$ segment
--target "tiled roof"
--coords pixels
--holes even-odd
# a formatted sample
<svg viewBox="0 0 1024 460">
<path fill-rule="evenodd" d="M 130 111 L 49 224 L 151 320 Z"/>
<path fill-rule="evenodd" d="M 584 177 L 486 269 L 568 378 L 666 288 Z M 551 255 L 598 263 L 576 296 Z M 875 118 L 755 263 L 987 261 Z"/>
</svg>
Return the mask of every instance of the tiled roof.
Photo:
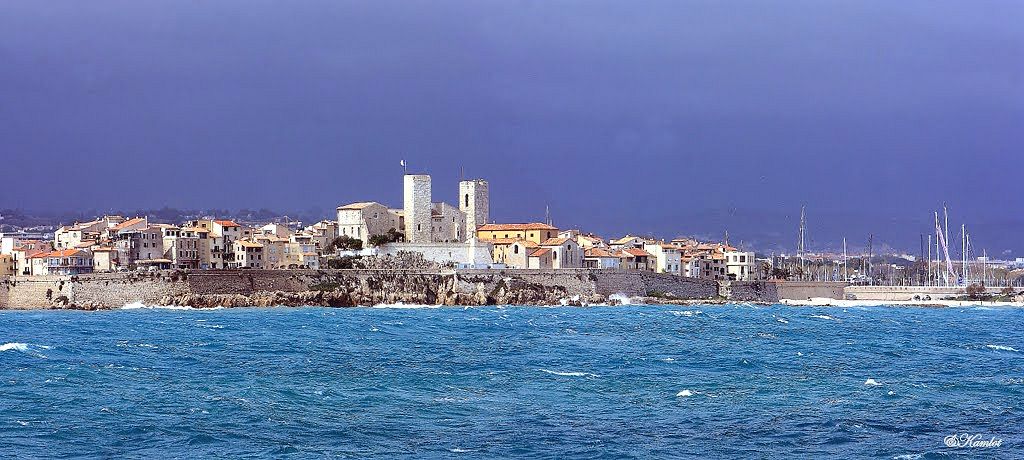
<svg viewBox="0 0 1024 460">
<path fill-rule="evenodd" d="M 551 249 L 547 248 L 540 248 L 530 253 L 530 257 L 540 257 L 545 255 L 551 251 Z"/>
<path fill-rule="evenodd" d="M 486 224 L 479 227 L 477 231 L 514 231 L 537 230 L 559 230 L 555 227 L 541 223 L 516 223 L 514 224 Z"/>
<path fill-rule="evenodd" d="M 244 247 L 258 248 L 262 248 L 263 246 L 262 244 L 243 240 L 239 240 L 235 242 L 237 243 Z"/>
<path fill-rule="evenodd" d="M 31 256 L 28 258 L 39 258 L 62 257 L 69 257 L 74 256 L 80 254 L 84 254 L 84 251 L 79 250 L 75 249 L 64 249 L 66 250 L 43 252 L 41 252 Z"/>
<path fill-rule="evenodd" d="M 117 231 L 139 224 L 147 222 L 145 217 L 137 217 L 125 221 L 112 227 L 112 230 Z"/>
<path fill-rule="evenodd" d="M 215 223 L 222 226 L 223 227 L 240 227 L 240 225 L 231 220 L 214 220 Z"/>
<path fill-rule="evenodd" d="M 585 251 L 585 257 L 600 258 L 615 258 L 619 257 L 609 251 L 605 249 L 599 248 L 590 248 Z"/>
<path fill-rule="evenodd" d="M 629 242 L 638 237 L 636 237 L 627 235 L 627 236 L 617 239 L 611 241 L 611 244 L 624 244 Z"/>
<path fill-rule="evenodd" d="M 359 210 L 364 209 L 373 205 L 378 204 L 377 202 L 357 202 L 351 203 L 346 205 L 340 206 L 336 209 L 341 210 Z"/>
<path fill-rule="evenodd" d="M 622 251 L 630 256 L 639 257 L 653 257 L 650 253 L 638 248 L 629 248 Z"/>
<path fill-rule="evenodd" d="M 544 241 L 539 245 L 544 246 L 560 246 L 566 243 L 570 239 L 566 238 L 551 238 Z"/>
</svg>

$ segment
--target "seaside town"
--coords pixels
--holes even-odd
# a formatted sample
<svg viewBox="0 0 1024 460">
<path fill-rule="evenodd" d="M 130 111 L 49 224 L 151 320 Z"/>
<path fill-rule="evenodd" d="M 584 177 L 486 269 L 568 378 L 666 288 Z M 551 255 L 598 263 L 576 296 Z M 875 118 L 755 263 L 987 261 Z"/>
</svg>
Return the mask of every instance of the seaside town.
<svg viewBox="0 0 1024 460">
<path fill-rule="evenodd" d="M 403 207 L 395 208 L 372 200 L 338 205 L 335 220 L 323 220 L 301 228 L 292 223 L 239 222 L 212 217 L 174 223 L 156 222 L 145 216 L 104 215 L 90 221 L 61 226 L 49 235 L 24 231 L 0 235 L 0 276 L 73 275 L 97 272 L 146 271 L 166 269 L 207 270 L 230 269 L 297 269 L 350 268 L 354 260 L 410 254 L 428 263 L 452 268 L 566 269 L 617 269 L 647 271 L 714 280 L 754 280 L 768 276 L 769 260 L 758 260 L 753 251 L 742 251 L 724 242 L 703 242 L 688 238 L 658 240 L 630 235 L 606 239 L 579 229 L 561 229 L 552 222 L 494 222 L 490 218 L 488 181 L 481 179 L 459 181 L 458 205 L 434 201 L 429 174 L 405 174 Z"/>
<path fill-rule="evenodd" d="M 796 254 L 769 255 L 733 246 L 726 241 L 701 241 L 688 237 L 661 239 L 628 234 L 608 239 L 577 228 L 560 228 L 549 218 L 542 222 L 500 222 L 491 220 L 489 186 L 485 179 L 460 180 L 455 204 L 433 200 L 431 176 L 424 174 L 404 174 L 403 206 L 395 208 L 372 200 L 338 205 L 335 218 L 304 226 L 292 220 L 243 221 L 207 216 L 180 222 L 159 222 L 147 216 L 106 215 L 50 229 L 44 226 L 0 233 L 0 276 L 78 275 L 89 273 L 177 270 L 375 268 L 384 260 L 393 268 L 425 268 L 430 267 L 539 270 L 612 269 L 664 273 L 683 277 L 721 281 L 786 280 L 832 281 L 856 284 L 967 286 L 969 278 L 981 286 L 1015 286 L 1024 278 L 1024 259 L 997 261 L 984 257 L 967 259 L 968 245 L 965 239 L 962 261 L 943 263 L 929 238 L 927 259 L 922 241 L 922 257 L 896 255 L 897 264 L 871 255 L 851 257 L 846 254 L 813 253 L 803 249 L 803 216 Z M 936 243 L 944 235 L 937 221 Z"/>
</svg>

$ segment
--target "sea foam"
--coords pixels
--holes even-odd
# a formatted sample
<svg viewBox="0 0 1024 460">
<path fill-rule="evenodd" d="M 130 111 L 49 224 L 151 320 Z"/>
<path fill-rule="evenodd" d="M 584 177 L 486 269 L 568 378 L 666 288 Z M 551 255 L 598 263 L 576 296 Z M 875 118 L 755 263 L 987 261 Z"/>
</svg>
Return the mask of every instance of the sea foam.
<svg viewBox="0 0 1024 460">
<path fill-rule="evenodd" d="M 994 350 L 1005 351 L 1017 352 L 1018 350 L 1014 348 L 1007 346 L 1002 345 L 998 345 L 988 344 L 990 345 L 986 345 L 986 347 Z"/>
<path fill-rule="evenodd" d="M 585 377 L 598 378 L 599 376 L 593 373 L 581 372 L 556 371 L 545 369 L 538 369 L 539 371 L 554 375 L 560 376 L 575 377 Z"/>
<path fill-rule="evenodd" d="M 688 397 L 693 395 L 694 393 L 687 389 L 684 389 L 676 394 L 677 397 Z"/>
<path fill-rule="evenodd" d="M 877 381 L 871 378 L 868 378 L 864 383 L 864 385 L 869 386 L 881 386 L 881 383 L 877 382 Z"/>
<path fill-rule="evenodd" d="M 10 350 L 24 352 L 28 351 L 28 344 L 24 343 L 16 342 L 12 342 L 10 343 L 6 343 L 0 346 L 0 352 L 4 351 L 8 351 Z"/>
</svg>

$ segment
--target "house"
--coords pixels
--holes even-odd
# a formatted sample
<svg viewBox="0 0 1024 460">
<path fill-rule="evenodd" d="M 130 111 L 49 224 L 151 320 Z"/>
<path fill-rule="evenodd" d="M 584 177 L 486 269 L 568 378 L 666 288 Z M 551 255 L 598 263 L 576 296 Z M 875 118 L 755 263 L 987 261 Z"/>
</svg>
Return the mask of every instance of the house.
<svg viewBox="0 0 1024 460">
<path fill-rule="evenodd" d="M 642 249 L 630 247 L 618 252 L 620 260 L 620 267 L 624 269 L 644 271 L 654 271 L 656 260 L 654 256 Z"/>
<path fill-rule="evenodd" d="M 91 250 L 93 257 L 93 272 L 108 272 L 115 271 L 119 268 L 118 251 L 113 246 L 101 245 L 92 248 Z"/>
<path fill-rule="evenodd" d="M 509 268 L 522 269 L 529 268 L 529 254 L 540 246 L 538 244 L 531 241 L 520 239 L 500 239 L 496 240 L 488 240 L 480 242 L 492 244 L 492 261 L 497 264 L 502 264 Z"/>
<path fill-rule="evenodd" d="M 338 236 L 346 236 L 357 239 L 362 240 L 365 246 L 369 246 L 369 237 L 375 235 L 386 234 L 391 228 L 401 232 L 401 225 L 399 216 L 380 203 L 374 202 L 359 202 L 337 207 L 337 220 Z"/>
<path fill-rule="evenodd" d="M 575 240 L 567 238 L 552 238 L 540 243 L 540 248 L 547 248 L 551 249 L 552 268 L 560 269 L 565 268 L 582 268 L 583 264 L 583 252 Z"/>
<path fill-rule="evenodd" d="M 30 257 L 31 275 L 76 275 L 93 272 L 93 262 L 91 254 L 86 251 L 75 249 L 63 249 L 39 253 Z"/>
<path fill-rule="evenodd" d="M 585 268 L 600 269 L 616 269 L 620 267 L 620 258 L 607 249 L 593 247 L 584 250 L 584 259 L 583 263 Z"/>
<path fill-rule="evenodd" d="M 259 228 L 260 234 L 268 235 L 272 235 L 284 238 L 287 238 L 292 232 L 288 226 L 277 223 L 270 223 Z"/>
<path fill-rule="evenodd" d="M 136 225 L 122 227 L 113 234 L 113 244 L 118 252 L 117 258 L 122 266 L 130 269 L 134 269 L 140 266 L 156 266 L 160 268 L 169 268 L 171 261 L 164 258 L 163 241 L 163 233 L 160 226 L 150 225 L 143 227 Z"/>
<path fill-rule="evenodd" d="M 516 223 L 512 224 L 487 224 L 480 226 L 477 230 L 477 238 L 481 240 L 520 239 L 529 241 L 539 244 L 549 239 L 557 237 L 559 229 L 551 225 L 540 223 Z"/>
<path fill-rule="evenodd" d="M 264 235 L 257 235 L 252 239 L 263 246 L 263 267 L 270 269 L 283 269 L 288 268 L 289 262 L 286 252 L 290 239 L 287 237 L 281 237 L 269 234 Z"/>
<path fill-rule="evenodd" d="M 16 274 L 16 268 L 14 259 L 13 255 L 9 254 L 0 254 L 0 276 L 8 276 Z"/>
<path fill-rule="evenodd" d="M 305 240 L 300 238 L 288 242 L 284 248 L 287 264 L 287 268 L 297 268 L 320 269 L 320 255 L 315 244 L 312 240 Z"/>
<path fill-rule="evenodd" d="M 727 277 L 731 280 L 749 281 L 754 280 L 759 278 L 759 272 L 754 252 L 740 251 L 728 247 L 723 253 L 725 260 Z"/>
<path fill-rule="evenodd" d="M 52 251 L 53 249 L 51 242 L 44 240 L 18 240 L 16 246 L 15 244 L 9 252 L 12 257 L 15 274 L 22 275 L 31 275 L 31 268 L 30 257 L 40 253 Z"/>
<path fill-rule="evenodd" d="M 610 241 L 609 246 L 612 250 L 621 250 L 631 248 L 643 248 L 646 242 L 643 238 L 628 235 L 621 238 Z"/>
<path fill-rule="evenodd" d="M 682 275 L 681 262 L 681 251 L 678 247 L 660 242 L 655 242 L 651 243 L 645 243 L 643 249 L 648 253 L 655 257 L 655 271 L 659 273 L 668 273 L 678 275 Z"/>
<path fill-rule="evenodd" d="M 551 248 L 539 248 L 532 251 L 529 256 L 528 265 L 529 269 L 552 269 L 552 252 Z"/>
<path fill-rule="evenodd" d="M 232 252 L 234 260 L 228 263 L 230 268 L 254 268 L 258 269 L 265 268 L 264 246 L 262 244 L 245 240 L 237 240 L 232 243 L 233 248 Z"/>
<path fill-rule="evenodd" d="M 180 227 L 169 225 L 158 225 L 162 234 L 162 240 L 164 253 L 162 258 L 170 260 L 172 267 L 182 269 L 198 269 L 201 257 L 200 250 L 199 234 L 197 230 L 192 227 Z"/>
</svg>

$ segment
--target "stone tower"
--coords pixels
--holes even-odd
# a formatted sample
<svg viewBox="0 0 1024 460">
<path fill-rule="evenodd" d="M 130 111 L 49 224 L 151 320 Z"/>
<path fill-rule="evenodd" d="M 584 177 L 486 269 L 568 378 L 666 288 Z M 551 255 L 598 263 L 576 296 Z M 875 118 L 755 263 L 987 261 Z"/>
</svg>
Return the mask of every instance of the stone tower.
<svg viewBox="0 0 1024 460">
<path fill-rule="evenodd" d="M 414 243 L 431 243 L 431 233 L 431 176 L 423 174 L 405 174 L 404 179 L 404 191 L 405 237 L 407 242 Z"/>
<path fill-rule="evenodd" d="M 488 182 L 482 179 L 462 180 L 459 185 L 459 208 L 466 216 L 466 227 L 464 233 L 467 239 L 476 236 L 476 231 L 478 227 L 488 223 L 489 215 L 489 197 Z"/>
</svg>

